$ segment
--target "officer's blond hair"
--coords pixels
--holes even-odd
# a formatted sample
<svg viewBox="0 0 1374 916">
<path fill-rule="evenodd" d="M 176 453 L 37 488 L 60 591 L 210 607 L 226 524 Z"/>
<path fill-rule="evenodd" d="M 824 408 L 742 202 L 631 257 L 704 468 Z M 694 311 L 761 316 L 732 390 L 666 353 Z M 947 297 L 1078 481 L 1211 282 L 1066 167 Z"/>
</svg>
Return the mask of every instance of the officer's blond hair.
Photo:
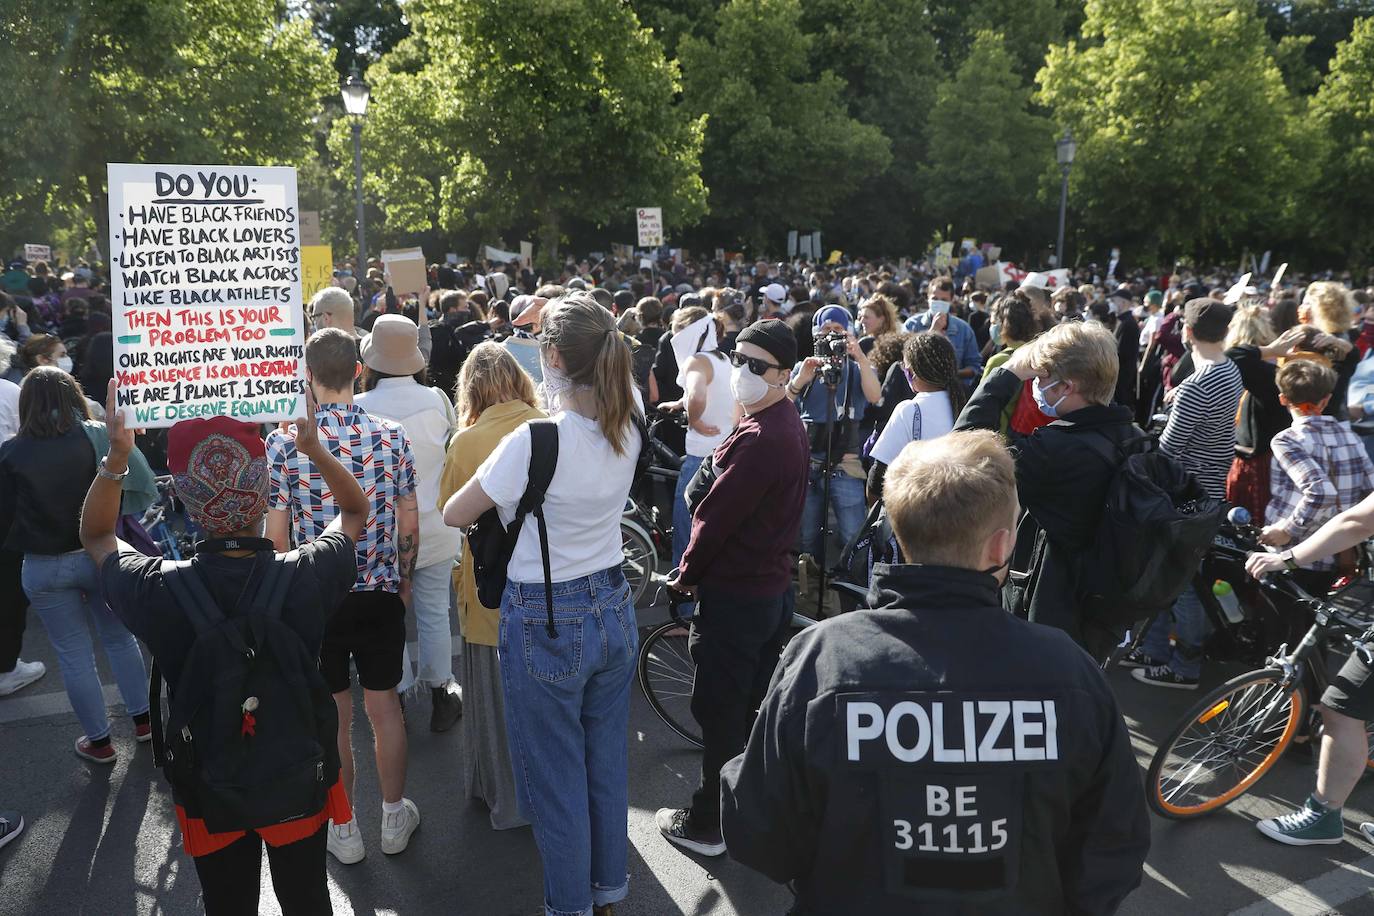
<svg viewBox="0 0 1374 916">
<path fill-rule="evenodd" d="M 886 472 L 883 497 L 896 538 L 906 562 L 978 569 L 982 545 L 997 529 L 1015 525 L 1017 501 L 1014 461 L 996 433 L 981 430 L 953 432 L 934 439 L 913 441 L 904 448 Z"/>
</svg>

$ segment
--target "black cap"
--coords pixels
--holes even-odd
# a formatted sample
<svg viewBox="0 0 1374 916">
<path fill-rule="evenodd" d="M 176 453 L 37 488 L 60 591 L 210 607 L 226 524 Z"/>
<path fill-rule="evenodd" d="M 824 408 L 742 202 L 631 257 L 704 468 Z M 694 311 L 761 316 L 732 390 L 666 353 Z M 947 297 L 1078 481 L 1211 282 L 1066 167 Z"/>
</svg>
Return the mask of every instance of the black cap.
<svg viewBox="0 0 1374 916">
<path fill-rule="evenodd" d="M 798 350 L 795 334 L 781 319 L 766 319 L 755 322 L 744 329 L 737 336 L 736 343 L 751 343 L 763 349 L 775 358 L 780 367 L 790 370 L 796 362 Z"/>
<path fill-rule="evenodd" d="M 616 292 L 613 297 L 614 303 L 619 311 L 624 312 L 635 305 L 634 297 L 631 291 L 622 289 Z"/>
<path fill-rule="evenodd" d="M 1234 311 L 1232 307 L 1210 297 L 1200 297 L 1189 300 L 1184 306 L 1184 320 L 1187 327 L 1191 329 L 1196 338 L 1205 342 L 1219 342 L 1224 340 Z"/>
</svg>

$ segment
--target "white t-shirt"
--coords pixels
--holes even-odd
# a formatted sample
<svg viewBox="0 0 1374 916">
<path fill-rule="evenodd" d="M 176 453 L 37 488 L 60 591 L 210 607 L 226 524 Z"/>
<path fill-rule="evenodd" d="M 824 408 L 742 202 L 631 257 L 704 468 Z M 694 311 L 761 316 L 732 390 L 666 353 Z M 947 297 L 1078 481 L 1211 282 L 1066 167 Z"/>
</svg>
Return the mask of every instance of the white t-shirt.
<svg viewBox="0 0 1374 916">
<path fill-rule="evenodd" d="M 618 566 L 623 562 L 619 524 L 631 485 L 640 446 L 639 435 L 632 426 L 628 427 L 625 453 L 617 457 L 596 421 L 567 410 L 553 417 L 558 427 L 559 455 L 544 507 L 549 543 L 552 582 L 564 582 Z M 507 435 L 475 473 L 484 492 L 497 504 L 502 522 L 509 525 L 528 482 L 531 437 L 527 423 Z M 543 583 L 543 573 L 537 521 L 532 514 L 525 519 L 508 571 L 508 579 L 522 583 Z"/>
<path fill-rule="evenodd" d="M 20 424 L 19 419 L 18 406 L 20 390 L 19 386 L 5 379 L 0 379 L 0 444 L 18 434 Z"/>
<path fill-rule="evenodd" d="M 916 439 L 927 440 L 939 437 L 951 431 L 955 420 L 947 391 L 921 392 L 897 405 L 870 453 L 873 459 L 889 466 L 905 446 Z M 913 436 L 913 419 L 919 405 L 920 415 L 920 436 Z"/>
</svg>

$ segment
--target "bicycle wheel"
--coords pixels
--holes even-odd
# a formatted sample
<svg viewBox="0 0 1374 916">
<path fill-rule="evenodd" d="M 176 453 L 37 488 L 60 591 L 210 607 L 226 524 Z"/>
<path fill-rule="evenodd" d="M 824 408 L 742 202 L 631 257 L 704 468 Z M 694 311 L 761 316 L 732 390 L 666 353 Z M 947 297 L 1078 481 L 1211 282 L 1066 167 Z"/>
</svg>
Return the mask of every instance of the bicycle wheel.
<svg viewBox="0 0 1374 916">
<path fill-rule="evenodd" d="M 657 564 L 657 554 L 651 540 L 641 527 L 628 519 L 622 518 L 620 524 L 623 554 L 622 571 L 632 590 L 632 602 L 636 608 L 642 607 L 642 601 L 652 584 Z"/>
<path fill-rule="evenodd" d="M 1169 819 L 1189 819 L 1216 811 L 1247 792 L 1278 760 L 1294 736 L 1306 710 L 1306 699 L 1299 686 L 1286 684 L 1279 669 L 1262 669 L 1238 676 L 1223 684 L 1194 706 L 1176 727 L 1152 760 L 1147 777 L 1147 799 L 1154 812 Z"/>
<path fill-rule="evenodd" d="M 692 690 L 695 676 L 695 664 L 688 651 L 688 628 L 686 623 L 670 620 L 657 626 L 641 643 L 637 668 L 640 687 L 655 714 L 677 734 L 698 747 L 704 746 L 690 707 Z"/>
</svg>

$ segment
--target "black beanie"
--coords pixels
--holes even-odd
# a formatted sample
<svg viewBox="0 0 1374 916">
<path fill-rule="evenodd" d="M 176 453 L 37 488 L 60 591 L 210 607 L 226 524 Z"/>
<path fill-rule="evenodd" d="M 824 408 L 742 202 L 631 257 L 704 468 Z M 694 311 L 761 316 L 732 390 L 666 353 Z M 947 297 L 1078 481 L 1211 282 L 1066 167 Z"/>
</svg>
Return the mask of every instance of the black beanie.
<svg viewBox="0 0 1374 916">
<path fill-rule="evenodd" d="M 775 358 L 781 367 L 790 370 L 797 361 L 798 346 L 794 332 L 780 319 L 766 319 L 758 321 L 742 330 L 737 336 L 736 343 L 751 343 L 763 349 Z"/>
</svg>

